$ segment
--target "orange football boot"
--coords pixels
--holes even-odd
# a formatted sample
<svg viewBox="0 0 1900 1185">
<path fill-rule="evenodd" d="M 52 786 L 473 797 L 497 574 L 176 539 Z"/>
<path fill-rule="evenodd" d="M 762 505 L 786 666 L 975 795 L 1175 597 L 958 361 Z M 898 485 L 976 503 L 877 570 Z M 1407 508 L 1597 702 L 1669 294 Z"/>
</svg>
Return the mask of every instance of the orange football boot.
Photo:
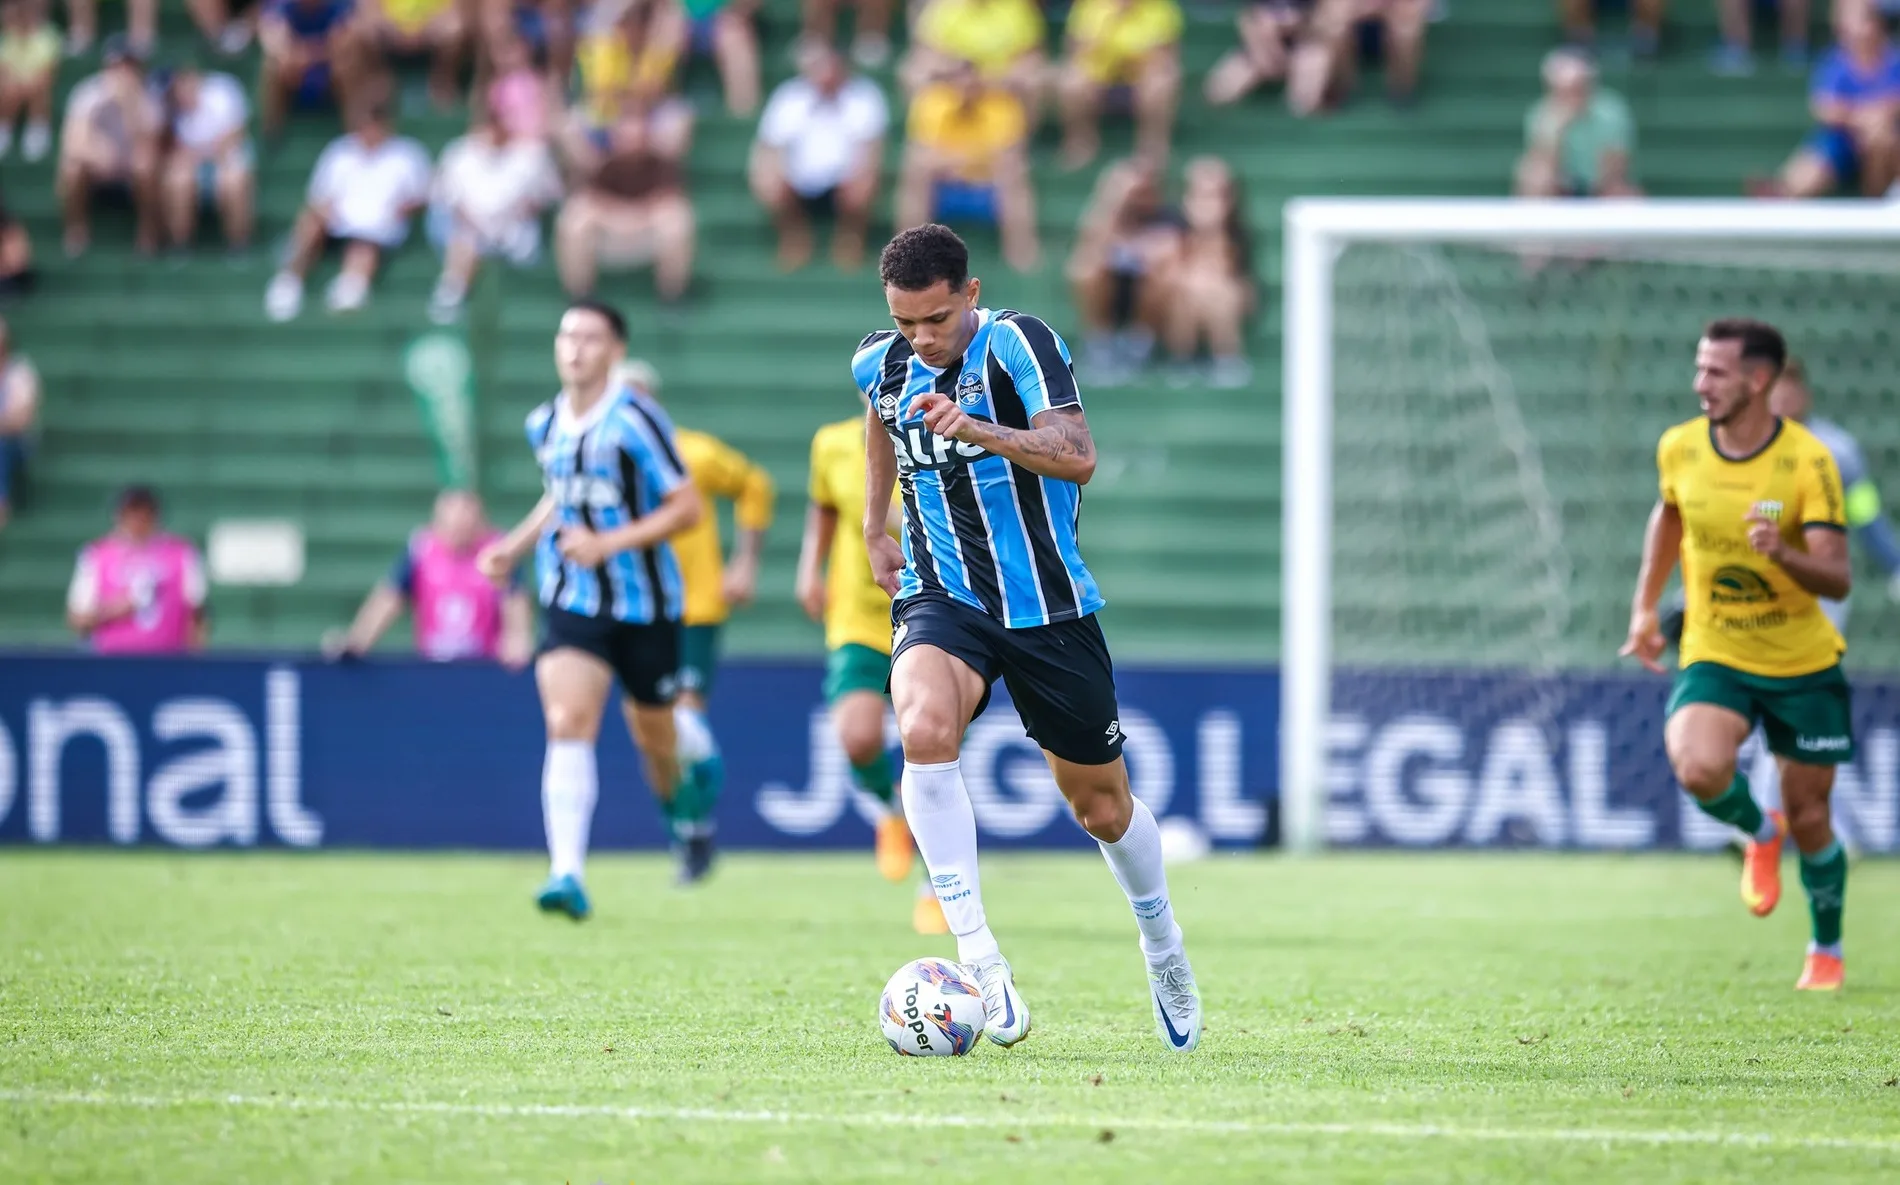
<svg viewBox="0 0 1900 1185">
<path fill-rule="evenodd" d="M 940 903 L 927 883 L 920 887 L 913 911 L 913 928 L 920 935 L 943 935 L 951 932 Z"/>
<path fill-rule="evenodd" d="M 901 882 L 910 875 L 914 859 L 914 843 L 905 821 L 900 815 L 892 814 L 879 820 L 876 830 L 875 859 L 878 872 L 889 881 Z"/>
<path fill-rule="evenodd" d="M 1780 810 L 1767 812 L 1775 828 L 1775 837 L 1766 841 L 1749 840 L 1745 848 L 1740 889 L 1743 902 L 1756 917 L 1766 917 L 1776 908 L 1781 892 L 1781 852 L 1788 833 L 1786 818 Z"/>
<path fill-rule="evenodd" d="M 1838 991 L 1842 989 L 1844 978 L 1844 962 L 1841 957 L 1821 952 L 1812 952 L 1807 955 L 1804 970 L 1796 985 L 1796 990 L 1807 991 Z"/>
</svg>

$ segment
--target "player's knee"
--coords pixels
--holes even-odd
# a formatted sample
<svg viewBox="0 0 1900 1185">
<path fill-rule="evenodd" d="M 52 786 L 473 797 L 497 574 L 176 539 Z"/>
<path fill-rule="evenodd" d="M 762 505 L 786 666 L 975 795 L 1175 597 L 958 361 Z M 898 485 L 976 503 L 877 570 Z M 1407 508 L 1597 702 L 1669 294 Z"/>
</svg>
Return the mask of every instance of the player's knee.
<svg viewBox="0 0 1900 1185">
<path fill-rule="evenodd" d="M 898 723 L 906 759 L 926 763 L 954 760 L 957 756 L 962 728 L 955 720 L 952 712 L 937 704 L 924 703 L 907 706 L 899 715 Z"/>
<path fill-rule="evenodd" d="M 1723 762 L 1701 753 L 1686 753 L 1674 757 L 1673 764 L 1678 781 L 1694 796 L 1705 799 L 1712 798 L 1724 792 L 1733 780 L 1734 770 L 1732 761 Z"/>
<path fill-rule="evenodd" d="M 848 724 L 840 729 L 840 744 L 849 762 L 854 766 L 864 766 L 876 760 L 884 754 L 885 744 L 881 719 L 875 727 Z"/>
<path fill-rule="evenodd" d="M 544 707 L 544 718 L 548 739 L 553 740 L 593 740 L 594 726 L 589 716 L 570 705 L 559 703 L 550 703 Z"/>
<path fill-rule="evenodd" d="M 1128 827 L 1132 813 L 1132 800 L 1127 790 L 1119 787 L 1090 787 L 1068 795 L 1071 809 L 1079 825 L 1094 838 L 1107 842 L 1119 840 Z"/>
<path fill-rule="evenodd" d="M 1831 840 L 1831 814 L 1828 801 L 1824 796 L 1811 795 L 1790 798 L 1785 804 L 1790 831 L 1799 849 L 1810 852 L 1819 850 Z"/>
</svg>

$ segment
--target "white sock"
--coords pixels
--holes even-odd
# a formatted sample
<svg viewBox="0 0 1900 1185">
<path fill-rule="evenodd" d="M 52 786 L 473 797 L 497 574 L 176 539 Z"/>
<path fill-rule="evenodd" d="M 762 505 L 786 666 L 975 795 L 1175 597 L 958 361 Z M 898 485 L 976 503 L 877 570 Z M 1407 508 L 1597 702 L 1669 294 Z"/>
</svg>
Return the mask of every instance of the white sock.
<svg viewBox="0 0 1900 1185">
<path fill-rule="evenodd" d="M 545 755 L 542 792 L 546 838 L 550 859 L 550 876 L 572 875 L 579 878 L 583 873 L 597 791 L 595 752 L 592 742 L 574 740 L 548 741 Z"/>
<path fill-rule="evenodd" d="M 684 771 L 718 754 L 718 747 L 708 722 L 702 713 L 683 704 L 676 704 L 674 710 L 676 737 L 676 759 Z"/>
<path fill-rule="evenodd" d="M 974 812 L 956 761 L 934 764 L 917 764 L 905 762 L 902 791 L 909 827 L 931 876 L 931 881 L 951 931 L 958 937 L 958 960 L 967 964 L 998 956 L 999 945 L 988 927 L 981 899 Z"/>
<path fill-rule="evenodd" d="M 1159 829 L 1151 810 L 1137 797 L 1133 802 L 1131 818 L 1124 835 L 1113 843 L 1097 842 L 1113 873 L 1129 900 L 1140 930 L 1143 951 L 1152 958 L 1173 951 L 1181 941 L 1168 893 Z"/>
</svg>

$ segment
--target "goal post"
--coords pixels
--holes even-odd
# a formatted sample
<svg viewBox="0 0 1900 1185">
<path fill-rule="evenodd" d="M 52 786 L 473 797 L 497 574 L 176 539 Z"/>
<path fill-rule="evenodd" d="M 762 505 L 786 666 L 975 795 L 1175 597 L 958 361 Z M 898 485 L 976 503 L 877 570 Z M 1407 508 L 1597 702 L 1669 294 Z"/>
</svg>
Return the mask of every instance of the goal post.
<svg viewBox="0 0 1900 1185">
<path fill-rule="evenodd" d="M 1658 391 L 1664 349 L 1679 360 L 1675 390 L 1687 396 L 1693 338 L 1676 340 L 1678 325 L 1655 310 L 1706 319 L 1770 311 L 1780 278 L 1795 268 L 1810 291 L 1831 292 L 1832 277 L 1865 265 L 1862 248 L 1900 248 L 1900 203 L 1662 200 L 1302 199 L 1284 210 L 1282 621 L 1280 792 L 1283 838 L 1290 851 L 1310 852 L 1325 845 L 1336 656 L 1357 639 L 1340 625 L 1339 595 L 1362 599 L 1354 620 L 1370 621 L 1396 663 L 1428 666 L 1462 647 L 1512 666 L 1563 665 L 1574 612 L 1600 624 L 1605 606 L 1539 606 L 1539 598 L 1565 600 L 1580 570 L 1597 566 L 1586 537 L 1580 565 L 1563 537 L 1573 507 L 1546 495 L 1536 414 L 1511 354 L 1537 355 L 1542 338 L 1595 333 L 1601 289 L 1615 289 L 1624 332 L 1660 335 L 1648 365 Z M 1383 502 L 1398 516 L 1408 481 L 1440 472 L 1425 508 L 1403 521 L 1367 528 L 1373 536 L 1345 574 L 1336 561 L 1343 537 L 1359 527 L 1336 519 L 1337 493 L 1365 481 L 1384 482 Z M 1452 401 L 1459 403 L 1445 436 L 1386 466 L 1378 463 Z M 1569 352 L 1553 344 L 1554 365 L 1589 372 L 1577 358 L 1607 358 L 1603 366 L 1623 367 L 1631 350 L 1586 340 Z M 1445 531 L 1431 546 L 1457 549 L 1465 536 L 1487 536 L 1484 552 L 1438 557 L 1394 554 L 1436 528 Z M 1383 605 L 1377 600 L 1383 585 L 1449 589 L 1445 605 Z M 1376 437 L 1352 473 L 1342 470 L 1337 453 L 1361 429 Z M 1577 372 L 1567 378 L 1587 400 L 1592 376 Z M 1900 337 L 1900 296 L 1887 310 Z M 1614 573 L 1626 595 L 1634 569 Z M 1632 445 L 1618 439 L 1615 456 L 1626 457 Z M 1882 273 L 1892 289 L 1900 264 Z M 1621 528 L 1639 535 L 1640 519 Z"/>
</svg>

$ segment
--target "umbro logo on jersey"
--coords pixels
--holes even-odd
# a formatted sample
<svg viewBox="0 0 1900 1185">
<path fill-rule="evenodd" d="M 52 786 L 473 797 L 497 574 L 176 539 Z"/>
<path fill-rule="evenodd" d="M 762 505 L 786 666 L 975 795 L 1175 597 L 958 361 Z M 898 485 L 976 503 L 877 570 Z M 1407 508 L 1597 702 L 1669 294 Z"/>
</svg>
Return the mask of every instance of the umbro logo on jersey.
<svg viewBox="0 0 1900 1185">
<path fill-rule="evenodd" d="M 1105 731 L 1105 740 L 1109 743 L 1113 743 L 1122 737 L 1121 726 L 1118 719 L 1112 721 L 1107 727 Z"/>
<path fill-rule="evenodd" d="M 898 401 L 897 397 L 893 394 L 886 394 L 879 399 L 879 405 L 882 410 L 886 411 L 890 411 L 896 408 Z"/>
</svg>

